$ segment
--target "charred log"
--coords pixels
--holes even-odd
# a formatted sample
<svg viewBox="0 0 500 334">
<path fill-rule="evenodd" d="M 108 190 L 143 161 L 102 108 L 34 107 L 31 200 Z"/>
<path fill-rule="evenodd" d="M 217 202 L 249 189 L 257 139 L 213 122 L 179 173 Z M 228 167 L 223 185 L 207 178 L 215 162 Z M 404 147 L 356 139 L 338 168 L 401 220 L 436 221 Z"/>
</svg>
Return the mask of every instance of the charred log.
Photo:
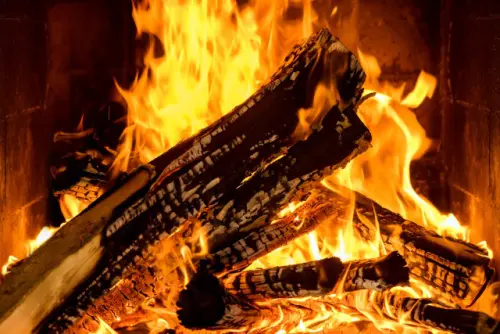
<svg viewBox="0 0 500 334">
<path fill-rule="evenodd" d="M 179 296 L 178 303 L 178 313 L 179 319 L 184 326 L 190 328 L 221 329 L 243 329 L 248 326 L 259 327 L 259 322 L 273 323 L 285 315 L 285 322 L 298 323 L 305 314 L 311 315 L 316 312 L 314 308 L 310 308 L 299 303 L 290 303 L 284 302 L 280 304 L 281 312 L 274 306 L 254 303 L 260 299 L 305 296 L 321 296 L 331 293 L 339 283 L 343 289 L 354 290 L 371 288 L 383 290 L 391 287 L 395 284 L 403 284 L 408 282 L 408 272 L 403 259 L 398 254 L 394 253 L 384 258 L 343 264 L 338 258 L 330 258 L 294 266 L 280 267 L 264 270 L 246 272 L 238 274 L 225 283 L 221 283 L 217 278 L 203 271 L 197 273 Z"/>
<path fill-rule="evenodd" d="M 442 237 L 435 232 L 417 224 L 406 220 L 400 216 L 383 208 L 375 203 L 368 203 L 364 201 L 357 201 L 357 212 L 354 216 L 353 221 L 355 227 L 362 237 L 368 240 L 373 240 L 377 232 L 374 225 L 369 224 L 369 219 L 359 219 L 363 216 L 370 218 L 376 213 L 381 238 L 387 250 L 392 251 L 398 251 L 407 261 L 412 276 L 437 289 L 441 295 L 462 306 L 468 306 L 474 303 L 484 290 L 495 271 L 490 266 L 490 260 L 486 251 L 479 247 L 467 242 L 449 237 Z"/>
<path fill-rule="evenodd" d="M 371 312 L 380 316 L 384 319 L 401 323 L 405 325 L 433 330 L 439 330 L 452 333 L 465 334 L 492 334 L 500 332 L 500 321 L 491 317 L 486 314 L 481 312 L 450 307 L 431 299 L 409 297 L 403 292 L 392 291 L 376 292 L 370 291 L 362 303 L 356 300 L 355 294 L 348 294 L 339 300 L 339 303 L 345 306 L 365 312 Z"/>
<path fill-rule="evenodd" d="M 280 218 L 275 221 L 269 222 L 265 222 L 264 226 L 252 231 L 241 230 L 240 234 L 248 233 L 235 242 L 208 255 L 204 258 L 200 260 L 200 264 L 203 269 L 213 273 L 219 274 L 241 270 L 246 267 L 259 258 L 303 235 L 312 231 L 324 221 L 334 219 L 344 211 L 344 202 L 336 203 L 329 200 L 332 198 L 329 191 L 318 183 L 318 187 L 314 187 L 292 200 L 298 202 L 300 206 L 295 210 Z M 225 240 L 230 240 L 233 238 L 229 238 Z"/>
<path fill-rule="evenodd" d="M 367 289 L 381 291 L 392 287 L 396 285 L 407 284 L 409 279 L 409 271 L 403 258 L 395 252 L 381 258 L 344 262 L 338 258 L 334 257 L 316 261 L 282 267 L 248 271 L 232 275 L 224 283 L 228 291 L 232 294 L 252 300 L 262 300 L 267 299 L 312 296 L 320 296 L 335 292 L 339 294 L 345 292 Z"/>
<path fill-rule="evenodd" d="M 367 147 L 369 139 L 368 131 L 356 116 L 352 106 L 360 97 L 364 74 L 354 57 L 327 30 L 322 30 L 292 52 L 283 66 L 271 80 L 243 104 L 195 136 L 181 143 L 151 163 L 156 169 L 164 172 L 151 183 L 148 192 L 138 189 L 118 205 L 111 207 L 114 216 L 104 215 L 99 221 L 100 228 L 85 236 L 99 239 L 92 251 L 94 256 L 83 274 L 63 287 L 59 296 L 36 311 L 25 313 L 21 318 L 28 327 L 38 325 L 50 310 L 54 310 L 52 317 L 44 328 L 52 333 L 61 332 L 84 315 L 88 306 L 107 293 L 117 283 L 128 275 L 138 262 L 147 255 L 153 245 L 175 232 L 186 220 L 197 217 L 208 208 L 217 210 L 215 217 L 223 217 L 229 210 L 228 194 L 237 190 L 240 197 L 235 203 L 241 207 L 251 199 L 260 203 L 257 210 L 249 206 L 249 219 L 241 223 L 262 222 L 263 213 L 272 217 L 286 198 L 315 178 L 343 164 Z M 331 79 L 342 100 L 324 116 L 323 127 L 317 126 L 307 140 L 298 142 L 294 134 L 298 121 L 297 110 L 309 107 L 318 83 Z M 15 320 L 10 315 L 23 300 L 19 298 L 7 302 L 1 290 L 0 328 Z M 109 191 L 79 217 L 99 216 L 105 199 L 114 195 L 115 191 Z M 66 246 L 56 250 L 61 253 L 39 278 L 45 277 L 63 264 Z M 53 243 L 51 239 L 33 255 L 33 263 L 46 256 L 45 249 L 50 249 Z M 39 279 L 32 279 L 28 285 L 17 292 L 22 294 L 40 283 Z M 11 276 L 13 282 L 20 273 L 27 273 L 24 262 Z M 72 291 L 73 295 L 58 311 L 53 308 Z M 272 191 L 273 195 L 270 202 L 261 201 L 258 192 L 268 194 Z M 75 224 L 73 220 L 58 232 L 60 237 L 66 235 L 64 231 Z M 0 288 L 7 292 L 13 283 L 7 280 Z M 65 269 L 77 270 L 81 263 L 77 261 Z M 74 242 L 75 247 L 82 243 Z"/>
</svg>

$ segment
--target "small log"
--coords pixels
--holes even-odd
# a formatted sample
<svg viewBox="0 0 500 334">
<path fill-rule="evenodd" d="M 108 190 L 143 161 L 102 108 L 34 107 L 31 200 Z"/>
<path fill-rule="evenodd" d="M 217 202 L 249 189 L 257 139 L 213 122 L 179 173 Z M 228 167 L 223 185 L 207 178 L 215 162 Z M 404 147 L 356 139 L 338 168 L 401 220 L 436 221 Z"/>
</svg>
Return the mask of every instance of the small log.
<svg viewBox="0 0 500 334">
<path fill-rule="evenodd" d="M 395 290 L 378 291 L 370 290 L 352 292 L 341 295 L 327 295 L 315 298 L 270 300 L 266 302 L 251 301 L 243 296 L 233 295 L 216 277 L 200 271 L 180 294 L 178 302 L 178 316 L 183 326 L 192 329 L 210 329 L 248 331 L 259 333 L 265 333 L 272 329 L 292 329 L 303 323 L 312 321 L 310 329 L 317 330 L 333 330 L 344 323 L 337 317 L 337 313 L 343 313 L 360 319 L 384 321 L 393 328 L 402 330 L 406 326 L 430 330 L 438 330 L 462 334 L 496 334 L 500 329 L 499 321 L 481 312 L 451 308 L 432 300 L 407 297 L 406 292 Z"/>
<path fill-rule="evenodd" d="M 411 275 L 437 290 L 441 295 L 462 306 L 471 306 L 481 294 L 494 274 L 494 270 L 490 266 L 490 260 L 486 251 L 479 247 L 467 242 L 449 237 L 442 237 L 435 232 L 417 224 L 406 220 L 400 216 L 383 208 L 375 203 L 360 199 L 357 204 L 356 213 L 353 218 L 354 226 L 361 236 L 367 240 L 374 240 L 376 231 L 375 226 L 369 223 L 370 219 L 361 219 L 360 217 L 374 218 L 375 211 L 381 238 L 388 251 L 398 251 L 407 261 Z"/>
<path fill-rule="evenodd" d="M 408 280 L 408 270 L 404 267 L 405 262 L 399 255 L 393 253 L 384 258 L 374 260 L 356 261 L 344 264 L 337 258 L 330 258 L 300 265 L 273 268 L 266 271 L 243 272 L 240 276 L 236 276 L 225 283 L 221 283 L 216 277 L 203 271 L 197 272 L 184 290 L 180 293 L 177 305 L 179 309 L 177 313 L 180 321 L 186 328 L 221 329 L 232 329 L 257 328 L 263 324 L 276 323 L 285 313 L 284 322 L 298 323 L 306 315 L 313 316 L 319 309 L 301 306 L 300 303 L 280 303 L 281 312 L 275 306 L 255 303 L 258 299 L 306 296 L 323 296 L 332 292 L 338 284 L 344 289 L 352 290 L 369 288 L 380 289 L 386 289 L 398 284 L 405 284 Z"/>
<path fill-rule="evenodd" d="M 288 189 L 297 190 L 297 183 L 291 183 L 282 177 L 289 173 L 301 184 L 317 175 L 342 165 L 367 147 L 370 134 L 354 113 L 352 104 L 359 99 L 364 75 L 354 57 L 326 30 L 322 30 L 292 52 L 285 64 L 269 82 L 243 104 L 195 136 L 179 144 L 150 163 L 163 173 L 154 182 L 147 193 L 138 200 L 124 202 L 104 231 L 104 255 L 94 271 L 59 309 L 55 311 L 43 329 L 52 333 L 59 333 L 72 325 L 85 314 L 85 310 L 98 298 L 108 293 L 115 284 L 127 276 L 137 261 L 147 256 L 155 244 L 176 232 L 189 219 L 198 218 L 201 212 L 220 207 L 222 199 L 237 188 L 242 188 L 260 178 L 269 190 L 286 182 Z M 313 128 L 313 133 L 304 141 L 297 142 L 294 133 L 298 123 L 297 110 L 310 106 L 315 89 L 320 81 L 335 79 L 341 101 L 326 114 L 323 123 L 329 126 Z M 279 207 L 278 199 L 283 197 L 275 196 L 276 200 L 269 205 L 261 207 L 272 215 Z M 334 76 L 324 77 L 333 69 L 339 69 L 339 64 L 342 70 Z M 247 191 L 252 197 L 259 187 L 250 188 L 246 186 Z M 321 141 L 325 143 L 313 150 L 311 145 L 318 145 Z M 327 133 L 335 123 L 339 128 Z M 300 160 L 313 160 L 311 165 Z M 225 210 L 218 211 L 217 216 L 222 215 Z"/>
<path fill-rule="evenodd" d="M 311 262 L 289 266 L 247 271 L 232 275 L 224 282 L 227 290 L 234 295 L 252 300 L 263 300 L 268 299 L 313 296 L 321 296 L 332 293 L 340 294 L 346 292 L 367 289 L 379 291 L 391 288 L 396 285 L 407 284 L 409 279 L 409 271 L 403 258 L 398 253 L 394 252 L 384 257 L 374 259 L 351 261 L 343 263 L 339 258 L 333 257 Z"/>
</svg>

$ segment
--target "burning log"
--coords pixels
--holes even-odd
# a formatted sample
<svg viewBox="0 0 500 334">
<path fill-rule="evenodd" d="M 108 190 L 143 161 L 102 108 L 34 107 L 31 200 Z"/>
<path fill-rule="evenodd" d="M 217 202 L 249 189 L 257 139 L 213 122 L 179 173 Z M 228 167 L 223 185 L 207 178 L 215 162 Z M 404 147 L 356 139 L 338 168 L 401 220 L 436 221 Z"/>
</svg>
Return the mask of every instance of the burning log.
<svg viewBox="0 0 500 334">
<path fill-rule="evenodd" d="M 218 273 L 218 274 L 241 270 L 246 267 L 259 258 L 285 245 L 296 238 L 312 231 L 320 224 L 327 219 L 334 219 L 339 212 L 336 203 L 325 200 L 330 197 L 324 189 L 319 188 L 315 190 L 304 199 L 300 197 L 300 201 L 304 200 L 303 204 L 295 210 L 282 218 L 248 234 L 232 244 L 226 247 L 207 255 L 206 257 L 200 260 L 200 267 L 212 273 Z"/>
<path fill-rule="evenodd" d="M 184 326 L 188 328 L 223 329 L 242 328 L 246 326 L 255 325 L 263 321 L 273 323 L 283 315 L 276 309 L 253 301 L 273 298 L 315 296 L 321 296 L 331 293 L 336 290 L 346 290 L 372 289 L 381 290 L 389 288 L 397 284 L 404 284 L 408 282 L 409 276 L 404 260 L 395 252 L 383 258 L 343 263 L 337 258 L 331 258 L 297 265 L 245 272 L 235 275 L 223 284 L 215 277 L 203 271 L 197 273 L 179 296 L 178 303 L 178 313 L 179 319 Z M 280 307 L 285 315 L 287 321 L 300 320 L 307 308 L 284 302 Z"/>
<path fill-rule="evenodd" d="M 373 217 L 375 211 L 381 238 L 387 250 L 392 251 L 398 251 L 408 263 L 411 275 L 430 286 L 436 289 L 445 297 L 462 306 L 471 306 L 481 294 L 494 274 L 494 270 L 490 266 L 490 259 L 486 250 L 470 243 L 450 237 L 442 237 L 435 232 L 417 224 L 406 220 L 400 216 L 383 208 L 375 203 L 368 204 L 358 201 L 357 206 L 357 212 L 354 216 L 353 221 L 355 227 L 362 237 L 368 240 L 374 240 L 377 233 L 375 227 L 369 223 L 369 219 L 361 219 L 360 217 Z"/>
<path fill-rule="evenodd" d="M 147 168 L 140 168 L 117 188 L 104 196 L 71 222 L 58 231 L 50 240 L 39 248 L 34 254 L 23 261 L 19 266 L 15 266 L 0 286 L 0 332 L 31 333 L 47 314 L 57 307 L 59 302 L 68 296 L 72 289 L 90 275 L 102 258 L 103 250 L 102 244 L 104 240 L 102 233 L 114 210 L 118 208 L 124 201 L 131 198 L 147 186 L 151 179 L 153 171 Z"/>
<path fill-rule="evenodd" d="M 453 333 L 464 334 L 492 334 L 500 332 L 500 321 L 493 318 L 484 313 L 480 312 L 449 307 L 435 300 L 423 298 L 416 298 L 408 297 L 404 291 L 399 291 L 395 290 L 382 292 L 370 291 L 365 298 L 356 298 L 356 294 L 347 294 L 338 301 L 342 306 L 347 307 L 364 312 L 370 312 L 374 315 L 379 314 L 383 319 L 392 320 L 410 326 L 429 329 L 430 330 L 442 330 Z"/>
<path fill-rule="evenodd" d="M 339 166 L 367 148 L 369 133 L 356 115 L 352 105 L 360 98 L 364 74 L 353 55 L 325 29 L 294 50 L 271 80 L 243 104 L 198 134 L 174 147 L 150 163 L 162 174 L 151 181 L 151 173 L 139 173 L 141 182 L 124 190 L 119 186 L 99 199 L 78 217 L 64 227 L 29 259 L 14 270 L 0 287 L 0 330 L 15 328 L 17 333 L 30 332 L 53 310 L 52 317 L 43 328 L 52 333 L 61 332 L 84 315 L 86 309 L 129 273 L 136 263 L 146 256 L 154 244 L 175 232 L 183 223 L 205 211 L 217 212 L 213 225 L 231 221 L 223 218 L 233 216 L 229 198 L 234 194 L 235 209 L 247 207 L 240 225 L 250 231 L 275 214 L 284 200 L 318 177 Z M 337 88 L 338 105 L 324 111 L 313 125 L 310 136 L 297 138 L 296 131 L 299 122 L 298 111 L 311 105 L 316 88 L 321 81 Z M 74 272 L 80 273 L 61 285 L 54 285 L 54 274 L 58 273 L 58 281 Z M 88 260 L 83 267 L 80 259 L 71 260 L 71 253 Z M 25 302 L 34 298 L 45 301 L 44 305 Z M 51 291 L 42 298 L 33 291 Z M 61 300 L 66 300 L 66 304 L 55 310 Z M 116 194 L 121 194 L 122 201 L 116 202 Z M 43 268 L 34 268 L 38 263 L 43 263 Z M 235 232 L 242 232 L 243 228 L 236 228 Z M 260 194 L 270 195 L 265 200 Z M 44 258 L 53 258 L 45 264 Z M 28 307 L 31 312 L 23 312 Z"/>
<path fill-rule="evenodd" d="M 283 298 L 313 296 L 320 296 L 335 292 L 340 293 L 365 289 L 381 291 L 397 285 L 408 283 L 409 273 L 404 260 L 398 253 L 394 252 L 384 257 L 375 259 L 352 261 L 344 263 L 336 257 L 300 264 L 274 268 L 248 271 L 232 275 L 224 283 L 228 291 L 232 294 L 252 300 L 259 300 L 275 298 Z"/>
<path fill-rule="evenodd" d="M 257 209 L 235 197 L 234 203 L 244 203 L 248 210 L 243 213 L 257 222 L 247 221 L 243 228 L 235 228 L 236 233 L 252 231 L 248 225 L 259 227 L 278 212 L 281 205 L 278 201 L 299 190 L 299 186 L 306 188 L 308 184 L 329 173 L 335 168 L 344 164 L 366 147 L 366 129 L 355 116 L 354 110 L 348 107 L 345 114 L 341 112 L 331 112 L 325 117 L 322 130 L 311 135 L 307 141 L 301 142 L 292 147 L 287 155 L 269 166 L 264 172 L 256 175 L 247 184 L 255 180 L 263 187 L 270 187 L 269 193 L 272 200 L 264 201 L 256 201 Z M 205 205 L 213 195 L 203 193 L 198 185 L 193 188 L 198 191 L 190 193 L 191 201 L 185 198 L 184 194 L 175 192 L 175 188 L 170 189 L 170 185 L 177 182 L 167 178 L 167 185 L 158 191 L 162 192 L 160 199 L 170 191 L 169 195 L 175 199 L 168 202 L 164 200 L 157 205 L 150 197 L 146 197 L 145 203 L 136 207 L 140 210 L 145 210 L 146 214 L 142 215 L 138 212 L 131 216 L 125 215 L 119 218 L 108 227 L 114 234 L 116 224 L 122 225 L 124 218 L 129 220 L 125 229 L 116 234 L 113 238 L 120 241 L 120 245 L 129 245 L 124 252 L 118 253 L 93 281 L 70 303 L 76 306 L 76 312 L 83 312 L 98 294 L 105 294 L 112 285 L 113 279 L 122 278 L 124 273 L 138 255 L 143 254 L 146 249 L 162 238 L 166 237 L 189 218 L 195 216 Z M 265 192 L 255 187 L 246 188 L 243 184 L 238 191 L 248 189 L 250 198 Z M 347 121 L 351 126 L 341 131 L 331 131 L 333 124 Z M 66 309 L 62 320 L 68 321 L 76 317 Z M 226 242 L 231 242 L 234 234 L 228 233 Z M 288 182 L 287 175 L 293 176 L 292 182 Z M 282 186 L 279 191 L 272 191 L 278 186 Z M 219 207 L 215 199 L 214 207 Z M 153 204 L 149 209 L 146 203 Z M 166 220 L 165 213 L 170 214 Z M 134 220 L 129 217 L 140 217 Z M 219 212 L 216 217 L 222 217 Z"/>
</svg>

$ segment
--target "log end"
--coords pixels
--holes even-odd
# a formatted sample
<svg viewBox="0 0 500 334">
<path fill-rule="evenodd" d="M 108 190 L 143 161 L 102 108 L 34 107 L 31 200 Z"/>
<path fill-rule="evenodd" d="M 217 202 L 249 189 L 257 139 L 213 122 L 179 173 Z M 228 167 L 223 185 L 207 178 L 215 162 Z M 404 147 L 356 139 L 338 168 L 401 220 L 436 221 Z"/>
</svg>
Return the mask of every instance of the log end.
<svg viewBox="0 0 500 334">
<path fill-rule="evenodd" d="M 179 308 L 177 312 L 178 318 L 183 326 L 190 328 L 207 328 L 212 326 L 223 317 L 225 310 L 225 303 L 223 297 L 225 292 L 218 279 L 214 275 L 201 271 L 195 274 L 195 275 L 184 289 L 180 292 L 177 304 Z"/>
<path fill-rule="evenodd" d="M 381 277 L 388 287 L 405 284 L 409 284 L 409 275 L 410 271 L 404 258 L 397 252 L 393 252 L 388 254 L 384 259 L 380 261 L 375 265 L 374 269 L 378 277 Z"/>
</svg>

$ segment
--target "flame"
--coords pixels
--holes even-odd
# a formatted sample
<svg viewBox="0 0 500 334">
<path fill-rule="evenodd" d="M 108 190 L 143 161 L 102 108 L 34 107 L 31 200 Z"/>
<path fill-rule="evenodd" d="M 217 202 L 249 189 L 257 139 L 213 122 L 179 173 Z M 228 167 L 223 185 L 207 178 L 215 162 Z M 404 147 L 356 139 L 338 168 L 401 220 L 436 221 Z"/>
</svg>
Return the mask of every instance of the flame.
<svg viewBox="0 0 500 334">
<path fill-rule="evenodd" d="M 101 319 L 99 317 L 99 327 L 97 331 L 91 333 L 94 334 L 116 334 L 116 331 L 115 331 L 105 322 Z"/>
<path fill-rule="evenodd" d="M 12 266 L 13 265 L 19 261 L 19 259 L 14 256 L 10 255 L 8 258 L 8 260 L 2 267 L 1 273 L 3 277 L 4 276 L 7 275 L 10 271 L 10 269 Z"/>
<path fill-rule="evenodd" d="M 27 253 L 28 257 L 30 255 L 43 244 L 56 232 L 59 228 L 45 226 L 42 229 L 34 240 L 32 240 L 28 241 L 27 246 Z"/>
<path fill-rule="evenodd" d="M 115 172 L 128 170 L 137 163 L 148 162 L 225 114 L 255 91 L 281 63 L 283 58 L 295 43 L 310 35 L 319 21 L 311 1 L 293 0 L 250 1 L 240 9 L 234 0 L 143 0 L 134 5 L 133 14 L 138 33 L 155 36 L 144 58 L 145 69 L 130 88 L 118 87 L 128 107 L 128 125 L 123 134 L 113 166 Z M 358 114 L 373 135 L 372 148 L 353 160 L 343 169 L 322 181 L 323 185 L 351 199 L 352 205 L 345 215 L 325 222 L 314 231 L 255 261 L 248 269 L 294 264 L 334 256 L 346 260 L 378 257 L 385 252 L 379 236 L 371 243 L 359 239 L 353 231 L 354 192 L 360 193 L 408 219 L 435 229 L 438 233 L 468 240 L 469 232 L 453 215 L 442 213 L 412 187 L 410 176 L 410 162 L 423 156 L 433 145 L 412 110 L 434 95 L 437 82 L 434 76 L 422 70 L 412 91 L 405 95 L 405 85 L 396 86 L 380 80 L 382 70 L 375 58 L 358 50 L 358 57 L 367 75 L 365 94 L 376 93 L 359 107 Z M 208 253 L 207 240 L 197 222 L 191 222 L 158 245 L 154 254 L 171 287 L 161 298 L 161 307 L 145 306 L 146 310 L 159 316 L 149 328 L 175 328 L 179 325 L 175 314 L 177 293 L 188 282 L 195 267 L 192 261 Z M 300 299 L 309 302 L 314 312 L 313 316 L 301 318 L 294 328 L 288 328 L 279 301 L 273 304 L 282 317 L 273 323 L 264 321 L 246 332 L 262 329 L 276 333 L 322 332 L 325 323 L 332 326 L 357 322 L 364 318 L 371 320 L 378 329 L 400 329 L 405 322 L 404 315 L 395 322 L 388 321 L 375 312 L 363 310 L 363 306 L 371 303 L 369 293 L 363 292 L 355 294 L 357 310 L 342 309 L 313 298 Z M 306 139 L 309 132 L 319 124 L 324 113 L 335 101 L 330 88 L 320 85 L 315 93 L 313 107 L 299 111 L 299 125 L 295 134 L 298 139 Z M 65 219 L 70 220 L 84 209 L 86 205 L 65 194 L 60 200 Z M 433 297 L 432 293 L 420 282 L 412 280 L 410 286 L 393 290 L 416 297 Z M 285 20 L 285 12 L 293 6 L 301 8 L 301 18 Z M 290 202 L 277 217 L 292 213 L 304 203 Z M 100 320 L 100 329 L 95 333 L 115 333 L 104 321 Z M 47 239 L 52 230 L 42 231 L 38 245 Z M 339 16 L 339 9 L 334 7 L 329 16 Z M 295 218 L 302 221 L 307 215 L 306 211 Z M 485 242 L 480 247 L 490 250 Z M 333 294 L 327 298 L 342 298 Z"/>
<path fill-rule="evenodd" d="M 114 170 L 127 170 L 131 157 L 137 156 L 140 162 L 149 162 L 172 146 L 208 125 L 246 99 L 280 64 L 284 56 L 298 40 L 312 34 L 312 23 L 316 18 L 310 2 L 304 2 L 303 19 L 292 23 L 284 23 L 283 14 L 288 5 L 288 0 L 264 1 L 240 8 L 233 0 L 210 1 L 206 0 L 185 1 L 173 0 L 148 0 L 139 2 L 134 8 L 133 15 L 139 33 L 153 35 L 157 41 L 152 43 L 144 58 L 145 70 L 129 89 L 118 87 L 128 106 L 128 126 L 122 137 L 118 155 L 114 165 Z"/>
<path fill-rule="evenodd" d="M 67 194 L 62 194 L 59 199 L 59 203 L 61 210 L 66 222 L 67 222 L 75 217 L 85 209 L 87 205 L 79 200 L 75 197 Z"/>
</svg>

